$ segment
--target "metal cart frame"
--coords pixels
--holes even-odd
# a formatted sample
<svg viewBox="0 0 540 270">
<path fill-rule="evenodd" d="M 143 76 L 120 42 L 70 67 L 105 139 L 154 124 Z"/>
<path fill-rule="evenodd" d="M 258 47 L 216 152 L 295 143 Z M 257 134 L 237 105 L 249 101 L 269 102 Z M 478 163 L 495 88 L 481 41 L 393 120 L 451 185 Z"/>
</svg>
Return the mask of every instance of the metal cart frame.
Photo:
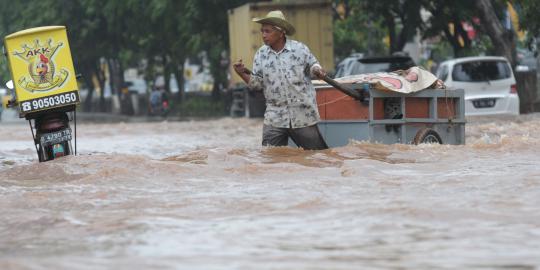
<svg viewBox="0 0 540 270">
<path fill-rule="evenodd" d="M 369 93 L 369 97 L 362 101 L 346 96 L 338 90 L 328 85 L 317 86 L 317 101 L 321 118 L 318 126 L 329 147 L 334 147 L 346 145 L 352 140 L 388 144 L 400 143 L 407 144 L 416 144 L 430 142 L 449 144 L 465 144 L 464 90 L 460 89 L 456 90 L 438 89 L 427 89 L 409 94 L 404 94 L 399 92 L 383 91 L 370 88 L 366 89 L 366 84 L 343 84 L 354 90 Z"/>
</svg>

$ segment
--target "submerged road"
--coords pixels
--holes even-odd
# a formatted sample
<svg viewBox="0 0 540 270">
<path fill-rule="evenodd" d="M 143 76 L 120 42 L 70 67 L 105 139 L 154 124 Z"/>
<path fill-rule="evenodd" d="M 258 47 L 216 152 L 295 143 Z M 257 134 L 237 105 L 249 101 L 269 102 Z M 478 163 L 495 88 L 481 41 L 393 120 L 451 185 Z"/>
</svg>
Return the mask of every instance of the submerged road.
<svg viewBox="0 0 540 270">
<path fill-rule="evenodd" d="M 385 145 L 353 141 L 347 146 L 321 151 L 306 151 L 290 148 L 261 148 L 260 143 L 262 124 L 260 119 L 228 118 L 204 121 L 133 123 L 81 123 L 78 127 L 78 156 L 72 156 L 45 163 L 38 163 L 27 123 L 15 121 L 0 123 L 0 269 L 516 269 L 540 269 L 540 114 L 470 119 L 466 126 L 466 145 Z"/>
</svg>

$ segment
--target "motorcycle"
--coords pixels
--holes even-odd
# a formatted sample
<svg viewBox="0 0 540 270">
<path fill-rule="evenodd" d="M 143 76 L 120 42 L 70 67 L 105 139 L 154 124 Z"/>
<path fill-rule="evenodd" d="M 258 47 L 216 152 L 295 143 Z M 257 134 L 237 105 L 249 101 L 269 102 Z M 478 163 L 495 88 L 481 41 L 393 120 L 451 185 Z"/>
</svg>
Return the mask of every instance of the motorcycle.
<svg viewBox="0 0 540 270">
<path fill-rule="evenodd" d="M 25 119 L 29 121 L 35 148 L 40 162 L 52 160 L 66 155 L 76 154 L 76 135 L 75 138 L 75 148 L 73 148 L 71 141 L 76 133 L 76 110 L 75 106 L 68 106 L 66 107 L 58 108 L 36 113 L 28 114 L 24 115 Z M 70 118 L 74 121 L 75 133 L 71 130 L 70 121 L 71 121 L 67 114 L 71 112 L 72 117 Z M 16 100 L 9 100 L 7 106 L 13 108 L 17 106 Z M 7 89 L 12 89 L 13 85 L 11 79 L 6 85 Z"/>
<path fill-rule="evenodd" d="M 76 154 L 76 107 L 80 102 L 80 98 L 67 37 L 66 27 L 62 26 L 50 26 L 29 29 L 14 33 L 5 37 L 4 52 L 8 60 L 12 79 L 6 85 L 12 92 L 12 99 L 7 103 L 8 107 L 19 109 L 19 117 L 28 120 L 32 134 L 35 148 L 40 162 L 50 161 L 60 157 Z M 73 148 L 71 141 L 75 137 L 75 148 Z M 74 130 L 69 126 L 72 120 L 74 124 Z"/>
</svg>

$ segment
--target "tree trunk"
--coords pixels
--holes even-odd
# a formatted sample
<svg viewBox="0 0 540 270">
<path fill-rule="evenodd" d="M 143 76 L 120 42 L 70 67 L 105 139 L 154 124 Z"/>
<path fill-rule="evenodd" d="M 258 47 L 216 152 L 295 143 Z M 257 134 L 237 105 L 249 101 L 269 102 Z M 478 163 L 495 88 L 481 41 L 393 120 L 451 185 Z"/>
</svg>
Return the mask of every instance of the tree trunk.
<svg viewBox="0 0 540 270">
<path fill-rule="evenodd" d="M 121 62 L 118 58 L 115 58 L 116 68 L 117 68 L 116 73 L 116 80 L 118 85 L 119 91 L 119 96 L 121 101 L 121 105 L 122 113 L 128 115 L 133 116 L 134 114 L 133 101 L 132 103 L 131 95 L 127 86 L 125 80 L 124 75 L 124 71 L 123 66 Z"/>
<path fill-rule="evenodd" d="M 510 62 L 513 68 L 517 65 L 516 57 L 516 45 L 515 34 L 510 30 L 504 29 L 504 27 L 501 23 L 495 12 L 490 0 L 476 0 L 478 1 L 473 1 L 478 9 L 480 17 L 483 22 L 483 26 L 494 45 L 495 53 L 498 55 L 506 57 Z"/>
<path fill-rule="evenodd" d="M 108 64 L 109 78 L 109 85 L 111 90 L 111 94 L 114 95 L 117 93 L 115 85 L 115 74 L 114 76 L 115 71 L 115 67 L 114 60 L 112 59 L 108 59 L 107 64 Z"/>
<path fill-rule="evenodd" d="M 221 99 L 221 92 L 224 87 L 225 87 L 226 83 L 226 76 L 227 78 L 226 68 L 222 67 L 220 59 L 211 57 L 209 60 L 211 61 L 211 73 L 214 79 L 212 94 L 212 98 L 215 102 Z"/>
<path fill-rule="evenodd" d="M 99 65 L 96 69 L 96 74 L 98 81 L 100 91 L 99 104 L 99 110 L 100 112 L 104 112 L 106 111 L 105 104 L 105 85 L 106 81 L 105 68 L 106 68 L 105 64 L 99 64 Z"/>
<path fill-rule="evenodd" d="M 394 18 L 389 12 L 385 12 L 385 14 L 383 14 L 384 19 L 388 28 L 389 40 L 390 45 L 389 48 L 390 52 L 388 53 L 391 54 L 396 51 L 396 42 L 397 44 L 396 35 L 396 27 L 395 23 Z"/>
<path fill-rule="evenodd" d="M 162 57 L 163 72 L 164 84 L 164 88 L 167 93 L 169 93 L 171 92 L 170 87 L 170 82 L 171 66 L 171 62 L 167 56 L 168 55 L 163 54 Z"/>
<path fill-rule="evenodd" d="M 461 54 L 462 48 L 458 41 L 458 40 L 455 35 L 453 35 L 448 27 L 445 27 L 444 32 L 445 35 L 448 41 L 451 45 L 453 49 L 454 55 L 454 57 L 460 56 Z"/>
<path fill-rule="evenodd" d="M 397 39 L 394 46 L 394 51 L 392 52 L 402 51 L 408 41 L 409 35 L 410 30 L 411 32 L 410 25 L 407 20 L 407 17 L 403 16 L 400 16 L 402 26 L 400 31 L 398 35 L 397 34 Z"/>
<path fill-rule="evenodd" d="M 171 75 L 170 70 L 169 68 L 165 68 L 164 71 L 165 73 L 163 74 L 164 78 L 164 88 L 167 93 L 169 93 L 171 92 L 170 87 L 170 77 L 171 79 L 170 73 Z"/>
<path fill-rule="evenodd" d="M 123 66 L 118 58 L 114 58 L 113 61 L 115 68 L 114 73 L 114 77 L 113 79 L 115 83 L 118 97 L 120 101 L 120 113 L 127 115 L 133 115 L 133 108 L 129 91 L 125 84 L 124 73 Z"/>
<path fill-rule="evenodd" d="M 123 93 L 123 87 L 124 83 L 122 66 L 117 58 L 112 58 L 108 60 L 109 65 L 110 83 L 113 100 L 113 112 L 118 113 L 126 112 L 126 108 L 122 108 L 128 103 L 123 102 L 127 97 L 127 93 Z"/>
<path fill-rule="evenodd" d="M 174 60 L 175 64 L 174 63 L 175 68 L 173 69 L 174 73 L 177 83 L 178 87 L 177 100 L 180 104 L 184 99 L 185 92 L 184 85 L 184 75 L 183 77 L 184 69 L 183 71 L 184 66 L 183 64 L 184 60 L 182 59 L 178 59 L 180 60 Z"/>
<path fill-rule="evenodd" d="M 88 89 L 88 92 L 85 100 L 83 104 L 83 111 L 88 112 L 92 111 L 92 105 L 93 95 L 95 91 L 94 85 L 92 79 L 93 74 L 94 76 L 94 72 L 92 68 L 87 67 L 83 67 L 82 70 L 82 79 L 84 80 L 85 84 Z"/>
<path fill-rule="evenodd" d="M 151 86 L 151 88 L 149 92 L 153 92 L 152 91 L 155 86 L 155 63 L 153 55 L 149 55 L 147 56 L 148 62 L 146 68 L 145 70 L 144 68 L 144 78 L 147 82 L 151 82 L 150 88 Z"/>
</svg>

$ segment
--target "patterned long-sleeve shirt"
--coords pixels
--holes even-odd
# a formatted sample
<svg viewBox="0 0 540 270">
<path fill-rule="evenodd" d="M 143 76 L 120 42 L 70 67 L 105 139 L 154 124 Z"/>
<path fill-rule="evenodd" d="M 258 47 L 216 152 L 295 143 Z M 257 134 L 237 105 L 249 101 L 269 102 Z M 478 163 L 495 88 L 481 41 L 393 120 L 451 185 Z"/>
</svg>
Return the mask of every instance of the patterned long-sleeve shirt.
<svg viewBox="0 0 540 270">
<path fill-rule="evenodd" d="M 264 118 L 264 124 L 282 128 L 299 128 L 309 126 L 317 123 L 320 118 L 317 107 L 316 97 L 316 93 L 311 81 L 310 75 L 314 66 L 320 66 L 316 58 L 310 51 L 307 46 L 300 42 L 288 39 L 287 40 L 284 47 L 280 52 L 273 51 L 270 46 L 264 45 L 257 51 L 254 57 L 253 68 L 249 85 L 252 90 L 263 90 L 266 101 L 266 110 Z"/>
</svg>

